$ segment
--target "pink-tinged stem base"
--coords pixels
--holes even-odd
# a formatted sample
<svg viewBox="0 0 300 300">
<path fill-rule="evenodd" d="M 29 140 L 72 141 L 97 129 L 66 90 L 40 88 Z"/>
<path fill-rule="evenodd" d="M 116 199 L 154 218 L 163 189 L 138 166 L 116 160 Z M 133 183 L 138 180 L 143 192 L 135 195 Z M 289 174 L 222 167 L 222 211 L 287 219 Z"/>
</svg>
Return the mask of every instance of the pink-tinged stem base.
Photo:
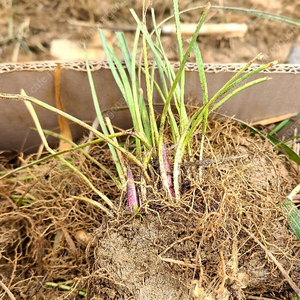
<svg viewBox="0 0 300 300">
<path fill-rule="evenodd" d="M 141 205 L 137 196 L 136 189 L 132 172 L 129 166 L 127 168 L 127 195 L 129 208 L 131 212 L 133 212 L 135 211 L 135 207 L 139 207 Z"/>
<path fill-rule="evenodd" d="M 169 189 L 169 191 L 172 197 L 175 197 L 175 192 L 173 186 L 173 182 L 171 174 L 172 174 L 171 169 L 171 168 L 170 164 L 166 147 L 164 143 L 163 144 L 163 155 L 164 167 L 166 174 L 166 179 L 167 185 Z"/>
</svg>

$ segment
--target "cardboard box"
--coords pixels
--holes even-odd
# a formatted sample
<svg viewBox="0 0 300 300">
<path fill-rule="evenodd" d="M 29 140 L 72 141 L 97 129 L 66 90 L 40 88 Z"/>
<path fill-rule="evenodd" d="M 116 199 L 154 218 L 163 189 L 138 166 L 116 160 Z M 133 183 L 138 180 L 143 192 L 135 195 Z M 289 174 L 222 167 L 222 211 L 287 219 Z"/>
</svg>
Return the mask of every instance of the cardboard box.
<svg viewBox="0 0 300 300">
<path fill-rule="evenodd" d="M 262 83 L 244 91 L 235 96 L 218 111 L 229 116 L 234 116 L 246 122 L 268 124 L 298 114 L 300 110 L 299 92 L 300 88 L 300 66 L 294 65 L 277 65 L 251 78 L 270 76 L 272 80 Z M 0 93 L 19 94 L 22 88 L 27 94 L 54 106 L 55 102 L 54 85 L 54 74 L 55 62 L 35 62 L 22 64 L 0 64 Z M 41 142 L 38 134 L 30 129 L 34 124 L 23 102 L 4 99 L 0 99 L 0 137 L 0 150 L 30 152 L 35 151 Z M 66 112 L 80 119 L 91 123 L 96 116 L 84 62 L 76 62 L 68 63 L 64 62 L 60 64 L 62 68 L 61 79 L 61 99 Z M 114 80 L 107 63 L 103 61 L 90 63 L 101 109 L 111 118 L 113 124 L 126 129 L 131 125 L 128 111 L 124 108 L 126 104 Z M 237 64 L 221 65 L 210 64 L 205 66 L 210 97 L 230 79 L 241 66 Z M 197 67 L 194 63 L 187 63 L 186 68 L 186 84 L 185 91 L 187 100 L 192 100 L 193 104 L 201 106 L 202 94 Z M 56 115 L 40 107 L 35 107 L 43 129 L 55 130 L 59 127 Z M 80 139 L 85 131 L 76 124 L 71 124 L 74 140 Z M 159 96 L 155 93 L 155 103 L 161 103 Z M 251 66 L 252 70 L 258 66 Z M 179 64 L 174 64 L 175 69 Z"/>
</svg>

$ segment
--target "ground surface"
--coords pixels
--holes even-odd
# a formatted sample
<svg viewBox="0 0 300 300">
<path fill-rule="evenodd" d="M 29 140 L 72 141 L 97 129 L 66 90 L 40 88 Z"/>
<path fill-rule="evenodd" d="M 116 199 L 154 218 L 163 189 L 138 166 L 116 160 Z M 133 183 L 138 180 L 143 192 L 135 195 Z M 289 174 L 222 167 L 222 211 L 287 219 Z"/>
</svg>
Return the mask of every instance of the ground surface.
<svg viewBox="0 0 300 300">
<path fill-rule="evenodd" d="M 83 58 L 81 44 L 87 43 L 90 59 L 104 59 L 97 30 L 86 26 L 92 24 L 100 26 L 127 28 L 134 27 L 135 23 L 128 8 L 134 8 L 140 16 L 142 1 L 123 0 L 115 1 L 99 1 L 95 0 L 83 1 L 65 1 L 33 0 L 31 1 L 12 1 L 12 5 L 7 4 L 11 1 L 2 1 L 0 12 L 1 18 L 0 26 L 1 62 L 17 61 L 54 60 L 60 59 L 69 60 L 79 60 Z M 268 60 L 279 59 L 282 63 L 287 62 L 293 41 L 297 38 L 299 30 L 283 24 L 243 14 L 212 10 L 208 17 L 207 24 L 232 22 L 248 24 L 248 30 L 244 38 L 230 37 L 219 34 L 199 37 L 199 44 L 203 52 L 204 61 L 208 63 L 217 62 L 217 63 L 242 62 L 248 61 L 262 51 Z M 230 0 L 213 0 L 210 4 L 215 5 L 233 6 L 259 10 L 283 15 L 300 19 L 300 2 L 294 0 L 261 1 L 257 0 L 244 1 Z M 152 0 L 158 22 L 167 17 L 172 13 L 172 1 L 168 1 Z M 174 38 L 166 36 L 163 40 L 170 57 L 174 60 L 178 59 L 174 43 Z M 197 10 L 182 15 L 182 22 L 187 23 L 197 23 L 201 11 Z M 180 1 L 180 10 L 206 4 L 206 1 L 195 1 L 186 0 Z M 113 44 L 115 39 L 113 34 L 107 31 L 107 36 Z M 127 33 L 128 41 L 133 40 L 133 34 Z M 183 39 L 189 39 L 188 35 Z"/>
</svg>

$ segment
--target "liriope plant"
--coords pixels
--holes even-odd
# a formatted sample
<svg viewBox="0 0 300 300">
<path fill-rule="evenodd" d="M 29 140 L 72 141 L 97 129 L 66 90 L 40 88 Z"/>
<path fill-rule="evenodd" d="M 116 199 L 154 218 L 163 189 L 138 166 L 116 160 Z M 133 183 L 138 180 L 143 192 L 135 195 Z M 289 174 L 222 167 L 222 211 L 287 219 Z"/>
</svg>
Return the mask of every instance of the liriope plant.
<svg viewBox="0 0 300 300">
<path fill-rule="evenodd" d="M 139 167 L 141 177 L 146 183 L 151 184 L 148 168 L 155 158 L 159 163 L 159 168 L 162 183 L 169 201 L 180 202 L 181 198 L 180 184 L 181 166 L 183 158 L 191 156 L 193 151 L 191 144 L 193 134 L 201 128 L 203 138 L 200 151 L 200 159 L 202 159 L 203 145 L 208 118 L 213 113 L 230 98 L 243 90 L 268 80 L 268 76 L 249 81 L 249 78 L 277 63 L 276 61 L 264 64 L 250 71 L 247 70 L 254 62 L 261 58 L 260 54 L 242 68 L 214 95 L 209 95 L 201 52 L 197 44 L 197 37 L 210 9 L 222 8 L 212 6 L 208 3 L 204 8 L 194 33 L 184 51 L 181 34 L 180 19 L 180 12 L 178 8 L 178 0 L 173 0 L 174 14 L 180 63 L 178 70 L 174 69 L 166 54 L 160 36 L 161 32 L 160 27 L 163 23 L 157 24 L 154 10 L 150 9 L 154 27 L 153 31 L 149 33 L 146 22 L 146 14 L 147 8 L 144 4 L 143 16 L 141 21 L 133 10 L 130 10 L 137 25 L 132 50 L 129 50 L 124 34 L 120 32 L 116 33 L 123 58 L 118 57 L 113 47 L 109 46 L 101 29 L 99 29 L 100 38 L 114 79 L 126 102 L 132 119 L 133 127 L 132 131 L 112 134 L 109 129 L 102 114 L 92 76 L 87 57 L 86 62 L 88 75 L 96 113 L 101 128 L 101 132 L 76 118 L 33 97 L 22 95 L 11 95 L 1 94 L 2 98 L 26 101 L 42 106 L 84 127 L 93 133 L 100 140 L 108 144 L 119 178 L 115 177 L 107 170 L 108 175 L 113 178 L 118 188 L 126 190 L 129 198 L 128 202 L 132 212 L 141 204 L 140 196 L 135 189 L 135 179 L 130 167 L 130 163 Z M 204 105 L 191 115 L 187 115 L 185 103 L 185 65 L 192 51 L 195 56 L 199 74 L 199 81 L 202 91 Z M 125 136 L 131 134 L 135 140 L 135 152 L 133 153 L 118 143 L 116 136 Z M 174 163 L 171 167 L 169 160 L 169 154 L 165 142 L 165 131 L 167 124 L 170 128 L 172 137 Z M 163 106 L 159 121 L 155 112 L 155 105 L 153 101 L 154 88 L 160 96 Z M 138 49 L 140 40 L 142 44 L 142 56 L 143 64 L 140 64 L 138 57 Z M 142 74 L 147 91 L 142 91 L 140 74 Z M 102 192 L 101 199 L 113 210 L 110 203 Z M 66 152 L 85 148 L 72 144 L 72 148 Z M 298 26 L 297 21 L 290 18 L 286 21 Z M 60 153 L 55 152 L 47 157 L 59 157 Z M 271 18 L 270 14 L 261 13 L 262 17 Z M 254 14 L 254 11 L 241 10 L 239 11 Z M 153 59 L 152 63 L 149 62 L 149 51 Z M 125 165 L 120 161 L 120 157 L 124 157 Z M 177 123 L 175 114 L 180 118 Z M 104 212 L 109 212 L 105 207 Z"/>
</svg>

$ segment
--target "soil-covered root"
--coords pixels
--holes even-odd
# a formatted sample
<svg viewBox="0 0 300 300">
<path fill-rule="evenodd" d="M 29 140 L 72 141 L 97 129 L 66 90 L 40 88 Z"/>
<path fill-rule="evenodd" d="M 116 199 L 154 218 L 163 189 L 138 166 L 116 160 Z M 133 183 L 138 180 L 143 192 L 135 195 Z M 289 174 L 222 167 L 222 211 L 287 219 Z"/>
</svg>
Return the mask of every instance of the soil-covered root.
<svg viewBox="0 0 300 300">
<path fill-rule="evenodd" d="M 283 159 L 277 156 L 267 141 L 263 141 L 258 137 L 250 137 L 248 130 L 242 130 L 231 122 L 211 122 L 205 147 L 207 164 L 199 170 L 197 152 L 191 161 L 183 165 L 181 182 L 183 195 L 179 203 L 169 203 L 156 181 L 156 189 L 149 188 L 146 201 L 136 216 L 120 215 L 118 219 L 109 223 L 106 231 L 100 231 L 97 236 L 98 244 L 94 251 L 95 263 L 91 268 L 93 272 L 89 282 L 89 296 L 97 295 L 105 299 L 188 299 L 244 299 L 248 295 L 266 295 L 274 293 L 278 296 L 291 292 L 290 284 L 300 286 L 300 266 L 299 247 L 300 243 L 290 231 L 280 208 L 280 202 L 295 184 L 293 168 L 285 164 Z M 200 143 L 200 134 L 193 142 L 193 148 L 198 150 Z"/>
<path fill-rule="evenodd" d="M 204 165 L 198 165 L 201 134 L 195 136 L 192 144 L 196 154 L 182 164 L 181 188 L 182 198 L 178 203 L 169 199 L 162 188 L 157 166 L 154 161 L 149 171 L 154 183 L 146 186 L 147 196 L 137 214 L 131 214 L 125 197 L 99 168 L 75 152 L 68 159 L 91 180 L 93 184 L 107 195 L 119 209 L 115 217 L 106 217 L 99 208 L 79 199 L 89 198 L 98 201 L 102 201 L 79 177 L 55 160 L 50 161 L 23 171 L 3 180 L 0 190 L 1 203 L 0 210 L 0 280 L 12 293 L 16 299 L 80 299 L 85 292 L 87 299 L 226 299 L 243 299 L 249 296 L 264 296 L 285 297 L 292 291 L 291 285 L 300 286 L 300 271 L 299 242 L 290 230 L 280 207 L 280 202 L 296 184 L 296 174 L 291 165 L 275 153 L 269 143 L 256 136 L 252 137 L 248 131 L 230 121 L 210 121 L 205 144 Z M 103 145 L 95 145 L 90 154 L 107 167 L 111 167 L 112 163 L 107 147 Z M 132 167 L 139 192 L 141 188 L 139 169 Z M 70 291 L 63 290 L 62 286 L 70 286 Z M 2 289 L 0 297 L 8 297 Z"/>
</svg>

